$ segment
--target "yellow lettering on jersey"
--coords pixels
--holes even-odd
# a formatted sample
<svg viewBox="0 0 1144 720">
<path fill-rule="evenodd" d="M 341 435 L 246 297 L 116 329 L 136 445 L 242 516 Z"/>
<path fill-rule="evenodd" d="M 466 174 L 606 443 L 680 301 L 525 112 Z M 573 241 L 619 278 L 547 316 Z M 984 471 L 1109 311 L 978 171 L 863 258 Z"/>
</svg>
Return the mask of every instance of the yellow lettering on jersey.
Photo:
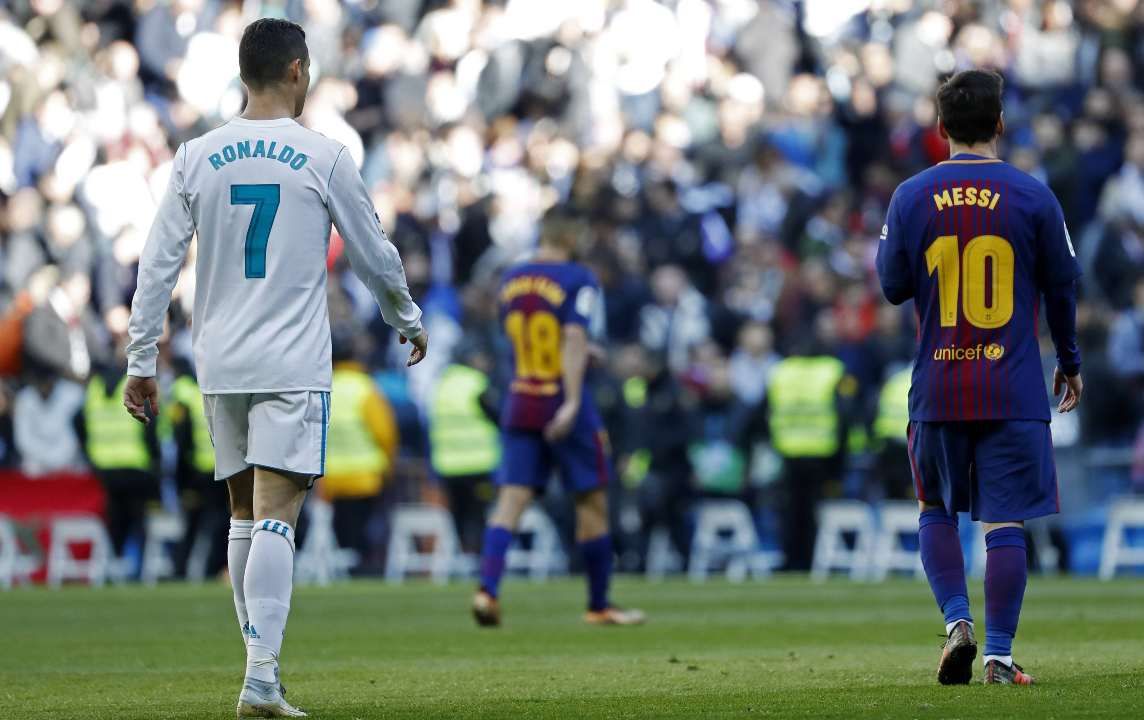
<svg viewBox="0 0 1144 720">
<path fill-rule="evenodd" d="M 547 277 L 541 276 L 522 275 L 512 279 L 503 287 L 500 296 L 501 301 L 506 303 L 522 295 L 533 294 L 539 295 L 550 304 L 557 307 L 562 305 L 566 296 L 564 289 L 556 282 Z"/>
<path fill-rule="evenodd" d="M 955 187 L 950 190 L 944 190 L 940 193 L 934 193 L 932 197 L 938 212 L 953 207 L 973 205 L 995 211 L 1001 195 L 988 188 L 980 188 L 973 186 L 967 187 Z"/>
</svg>

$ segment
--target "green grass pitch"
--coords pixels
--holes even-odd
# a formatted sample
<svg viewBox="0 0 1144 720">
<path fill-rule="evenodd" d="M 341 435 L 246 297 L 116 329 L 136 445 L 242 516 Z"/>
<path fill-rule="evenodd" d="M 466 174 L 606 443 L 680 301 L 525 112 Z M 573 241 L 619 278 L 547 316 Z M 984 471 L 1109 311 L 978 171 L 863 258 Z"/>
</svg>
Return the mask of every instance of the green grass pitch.
<svg viewBox="0 0 1144 720">
<path fill-rule="evenodd" d="M 838 580 L 819 586 L 797 577 L 740 585 L 620 580 L 616 599 L 649 611 L 650 624 L 639 628 L 592 628 L 580 623 L 584 589 L 577 578 L 538 585 L 510 580 L 504 588 L 505 627 L 479 631 L 468 616 L 469 585 L 439 587 L 416 583 L 397 588 L 370 581 L 296 591 L 282 660 L 290 699 L 318 719 L 429 718 L 1029 718 L 1144 718 L 1144 581 L 1031 580 L 1016 649 L 1018 658 L 1041 682 L 1037 687 L 940 687 L 934 678 L 942 625 L 925 583 L 903 580 L 876 586 Z M 228 588 L 213 585 L 0 592 L 0 718 L 107 719 L 232 718 L 244 661 Z M 983 605 L 979 590 L 972 599 L 979 616 Z"/>
</svg>

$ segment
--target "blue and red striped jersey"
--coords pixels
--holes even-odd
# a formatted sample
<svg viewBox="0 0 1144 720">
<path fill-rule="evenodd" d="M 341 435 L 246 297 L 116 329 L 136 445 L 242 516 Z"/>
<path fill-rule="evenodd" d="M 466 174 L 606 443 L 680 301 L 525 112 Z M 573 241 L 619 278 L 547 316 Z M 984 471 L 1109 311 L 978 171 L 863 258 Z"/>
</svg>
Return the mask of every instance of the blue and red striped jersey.
<svg viewBox="0 0 1144 720">
<path fill-rule="evenodd" d="M 550 420 L 564 399 L 562 358 L 564 325 L 575 324 L 588 328 L 600 318 L 601 298 L 596 278 L 585 266 L 572 262 L 529 262 L 511 268 L 505 274 L 499 290 L 499 307 L 502 326 L 509 340 L 513 375 L 507 400 L 501 414 L 501 427 L 520 430 L 541 430 Z M 580 413 L 595 413 L 585 380 Z"/>
<path fill-rule="evenodd" d="M 911 421 L 959 421 L 1001 419 L 1049 420 L 1049 408 L 1036 336 L 1041 295 L 1052 288 L 1072 287 L 1081 273 L 1059 204 L 1049 189 L 1038 180 L 1002 161 L 962 153 L 915 176 L 898 186 L 891 201 L 878 250 L 877 269 L 886 298 L 897 305 L 913 298 L 919 322 L 918 353 L 909 395 Z"/>
</svg>

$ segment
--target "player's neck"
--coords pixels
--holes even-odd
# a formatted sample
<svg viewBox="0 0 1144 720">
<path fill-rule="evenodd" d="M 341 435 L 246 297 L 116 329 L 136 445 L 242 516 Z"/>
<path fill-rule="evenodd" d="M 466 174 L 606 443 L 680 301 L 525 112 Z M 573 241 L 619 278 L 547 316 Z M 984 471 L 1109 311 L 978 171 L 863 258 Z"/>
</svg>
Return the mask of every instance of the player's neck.
<svg viewBox="0 0 1144 720">
<path fill-rule="evenodd" d="M 969 154 L 985 158 L 993 159 L 997 159 L 998 155 L 995 142 L 979 143 L 968 145 L 955 142 L 950 140 L 950 157 L 952 158 L 958 155 L 965 154 Z"/>
<path fill-rule="evenodd" d="M 246 107 L 241 114 L 242 118 L 249 120 L 263 120 L 294 119 L 294 102 L 292 98 L 275 92 L 250 93 Z"/>
<path fill-rule="evenodd" d="M 569 262 L 570 258 L 568 254 L 559 249 L 548 246 L 539 246 L 533 260 L 537 262 L 558 263 Z"/>
</svg>

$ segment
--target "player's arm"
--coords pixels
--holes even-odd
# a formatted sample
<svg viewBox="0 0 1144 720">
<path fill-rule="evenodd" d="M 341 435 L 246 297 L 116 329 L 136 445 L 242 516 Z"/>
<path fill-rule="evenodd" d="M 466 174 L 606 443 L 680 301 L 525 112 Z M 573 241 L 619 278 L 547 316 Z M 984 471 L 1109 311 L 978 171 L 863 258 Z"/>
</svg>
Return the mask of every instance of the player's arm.
<svg viewBox="0 0 1144 720">
<path fill-rule="evenodd" d="M 130 414 L 143 423 L 150 422 L 144 405 L 150 404 L 152 415 L 159 413 L 159 391 L 155 380 L 159 339 L 162 333 L 172 292 L 185 262 L 188 246 L 196 228 L 183 189 L 185 174 L 186 148 L 183 144 L 176 153 L 167 189 L 162 198 L 139 262 L 137 285 L 133 300 L 128 330 L 129 342 L 126 350 L 129 376 L 124 393 L 124 404 Z"/>
<path fill-rule="evenodd" d="M 562 377 L 564 393 L 563 403 L 545 429 L 545 437 L 551 441 L 562 439 L 572 430 L 579 413 L 585 377 L 591 354 L 590 333 L 597 339 L 603 335 L 603 309 L 599 290 L 595 279 L 589 275 L 561 310 L 562 332 Z"/>
<path fill-rule="evenodd" d="M 876 266 L 884 296 L 890 303 L 898 305 L 914 297 L 914 288 L 913 275 L 910 268 L 899 211 L 900 191 L 895 193 L 890 202 L 877 251 Z"/>
<path fill-rule="evenodd" d="M 562 376 L 564 392 L 564 399 L 553 418 L 545 428 L 544 432 L 548 441 L 557 441 L 568 435 L 574 425 L 579 413 L 584 381 L 589 359 L 589 345 L 587 329 L 584 325 L 576 323 L 566 323 L 562 329 Z"/>
<path fill-rule="evenodd" d="M 421 322 L 421 310 L 411 298 L 404 269 L 399 254 L 382 229 L 366 187 L 353 163 L 342 150 L 332 167 L 327 196 L 327 205 L 331 219 L 344 241 L 346 253 L 354 272 L 372 292 L 380 308 L 384 321 L 400 333 L 403 342 L 410 341 L 415 345 L 407 364 L 412 366 L 424 358 L 428 339 Z"/>
<path fill-rule="evenodd" d="M 1056 351 L 1058 363 L 1054 373 L 1053 390 L 1055 395 L 1065 391 L 1058 407 L 1059 412 L 1069 412 L 1077 406 L 1084 388 L 1080 373 L 1081 359 L 1077 343 L 1076 318 L 1077 294 L 1077 280 L 1081 273 L 1060 207 L 1055 198 L 1049 195 L 1044 208 L 1038 219 L 1038 282 L 1045 301 L 1046 319 Z"/>
</svg>

